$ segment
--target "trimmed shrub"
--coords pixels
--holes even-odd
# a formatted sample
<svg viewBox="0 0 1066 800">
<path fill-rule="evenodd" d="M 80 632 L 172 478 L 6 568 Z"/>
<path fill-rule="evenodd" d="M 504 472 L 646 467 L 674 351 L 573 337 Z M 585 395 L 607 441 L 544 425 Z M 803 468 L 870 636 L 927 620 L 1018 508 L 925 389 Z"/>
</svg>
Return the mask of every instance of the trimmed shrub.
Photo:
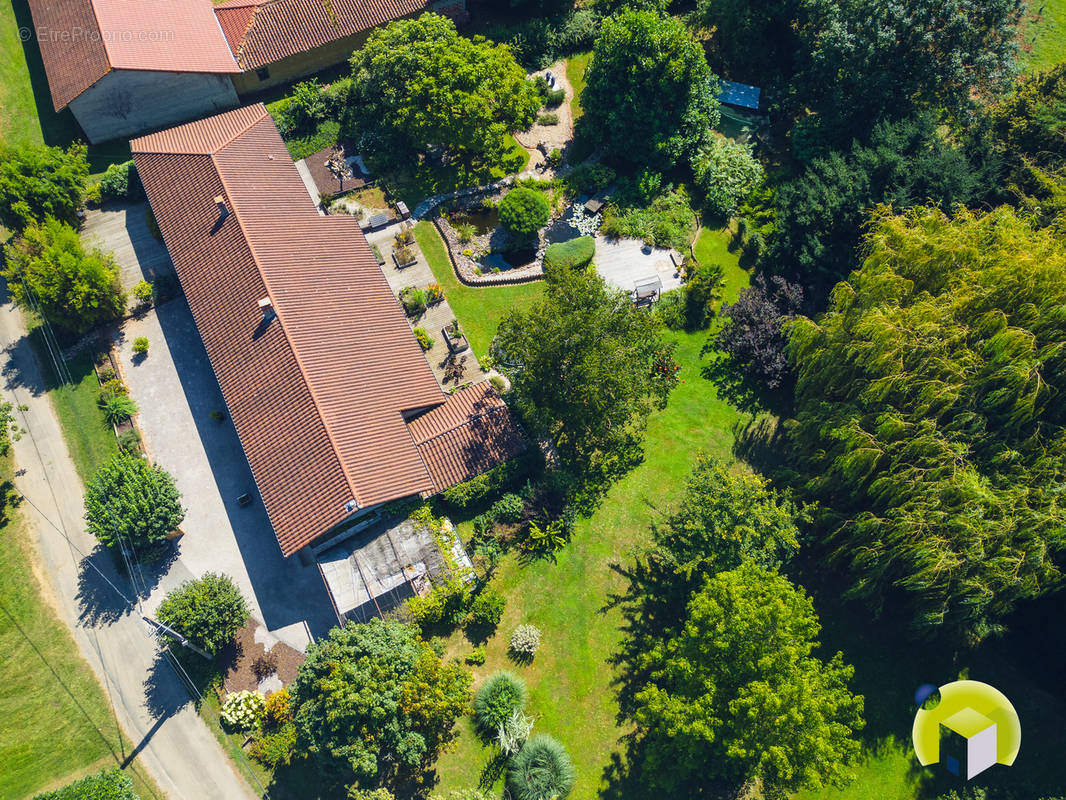
<svg viewBox="0 0 1066 800">
<path fill-rule="evenodd" d="M 545 95 L 545 106 L 549 108 L 555 108 L 561 105 L 565 100 L 565 91 L 562 89 L 557 89 L 553 90 L 549 90 Z"/>
<path fill-rule="evenodd" d="M 507 785 L 514 800 L 563 800 L 570 795 L 576 776 L 572 761 L 564 746 L 548 734 L 539 734 L 528 740 L 517 755 L 512 758 L 507 777 Z"/>
<path fill-rule="evenodd" d="M 491 589 L 485 589 L 478 593 L 470 604 L 467 616 L 467 625 L 473 628 L 495 628 L 502 618 L 506 602 L 504 597 Z"/>
<path fill-rule="evenodd" d="M 102 200 L 112 200 L 138 197 L 144 192 L 134 162 L 130 160 L 121 164 L 110 164 L 99 182 L 100 190 Z"/>
<path fill-rule="evenodd" d="M 228 576 L 214 573 L 205 573 L 201 578 L 185 581 L 178 587 L 166 595 L 157 612 L 160 620 L 187 637 L 194 643 L 212 655 L 216 654 L 231 641 L 247 620 L 249 612 L 246 602 L 239 589 Z"/>
<path fill-rule="evenodd" d="M 497 501 L 492 506 L 489 512 L 492 518 L 498 521 L 509 522 L 516 522 L 521 519 L 525 509 L 525 503 L 519 495 L 513 493 L 509 493 L 504 495 Z"/>
<path fill-rule="evenodd" d="M 502 670 L 496 672 L 488 678 L 475 695 L 473 706 L 475 723 L 483 736 L 490 739 L 495 738 L 499 726 L 515 711 L 523 711 L 528 698 L 528 693 L 524 682 L 512 673 Z"/>
<path fill-rule="evenodd" d="M 520 659 L 531 660 L 540 647 L 541 633 L 538 627 L 528 624 L 524 624 L 517 627 L 511 635 L 509 643 L 509 650 L 511 654 Z"/>
<path fill-rule="evenodd" d="M 518 187 L 507 193 L 499 204 L 499 221 L 510 231 L 516 234 L 530 236 L 534 234 L 547 223 L 550 213 L 549 203 L 542 193 L 526 187 Z"/>
<path fill-rule="evenodd" d="M 111 767 L 93 775 L 87 776 L 59 789 L 35 795 L 33 800 L 139 800 L 134 791 L 132 777 L 117 767 Z"/>
<path fill-rule="evenodd" d="M 279 727 L 292 720 L 291 698 L 287 689 L 283 688 L 268 694 L 265 700 L 264 717 L 264 726 L 268 728 Z"/>
<path fill-rule="evenodd" d="M 143 280 L 136 284 L 133 290 L 133 294 L 136 300 L 143 305 L 149 305 L 152 303 L 154 292 L 152 284 L 147 281 Z"/>
<path fill-rule="evenodd" d="M 136 337 L 133 342 L 132 349 L 135 354 L 142 355 L 146 355 L 149 350 L 149 341 L 147 337 L 142 336 L 140 337 Z"/>
<path fill-rule="evenodd" d="M 258 724 L 264 713 L 264 696 L 255 691 L 244 690 L 227 695 L 221 707 L 220 717 L 223 725 L 229 730 L 245 732 L 254 729 Z"/>
<path fill-rule="evenodd" d="M 297 735 L 295 726 L 290 722 L 269 733 L 265 733 L 255 739 L 249 749 L 250 755 L 263 765 L 274 770 L 280 766 L 289 764 L 295 749 Z"/>
<path fill-rule="evenodd" d="M 537 124 L 544 126 L 553 126 L 558 124 L 559 120 L 558 114 L 552 112 L 540 114 L 537 119 Z"/>
<path fill-rule="evenodd" d="M 583 236 L 569 241 L 552 244 L 545 249 L 543 267 L 546 275 L 563 271 L 583 269 L 590 264 L 595 255 L 595 239 L 590 236 Z"/>
</svg>

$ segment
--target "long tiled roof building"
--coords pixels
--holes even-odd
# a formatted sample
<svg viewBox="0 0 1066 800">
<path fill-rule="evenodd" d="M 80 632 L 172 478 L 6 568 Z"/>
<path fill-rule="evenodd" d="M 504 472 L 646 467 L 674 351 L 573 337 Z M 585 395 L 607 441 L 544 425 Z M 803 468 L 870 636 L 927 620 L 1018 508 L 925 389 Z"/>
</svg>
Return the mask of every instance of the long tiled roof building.
<svg viewBox="0 0 1066 800">
<path fill-rule="evenodd" d="M 136 164 L 284 555 L 332 537 L 338 525 L 384 502 L 413 495 L 429 495 L 477 474 L 524 449 L 525 441 L 500 397 L 485 383 L 446 396 L 438 384 L 354 217 L 319 215 L 265 107 L 261 103 L 137 139 L 131 143 Z"/>
</svg>

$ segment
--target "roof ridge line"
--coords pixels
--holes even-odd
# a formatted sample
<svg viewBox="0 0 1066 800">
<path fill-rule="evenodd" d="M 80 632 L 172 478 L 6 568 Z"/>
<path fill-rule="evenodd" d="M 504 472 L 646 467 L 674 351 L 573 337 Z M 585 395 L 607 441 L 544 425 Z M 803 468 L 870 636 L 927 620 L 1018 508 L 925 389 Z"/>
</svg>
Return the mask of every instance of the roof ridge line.
<svg viewBox="0 0 1066 800">
<path fill-rule="evenodd" d="M 107 37 L 103 36 L 103 31 L 94 0 L 85 0 L 89 6 L 91 11 L 96 25 L 96 29 L 101 35 L 103 49 L 108 65 L 108 72 L 114 71 L 114 68 L 110 52 L 107 45 Z M 82 94 L 98 82 L 100 77 L 86 89 L 82 91 Z"/>
<path fill-rule="evenodd" d="M 356 503 L 361 507 L 360 497 L 349 469 L 343 458 L 332 428 L 323 411 L 298 349 L 290 336 L 279 305 L 274 299 L 275 294 L 267 277 L 262 269 L 259 256 L 246 228 L 241 222 L 240 215 L 234 207 L 233 213 L 243 238 L 251 253 L 253 261 L 270 299 L 284 336 L 312 400 L 315 412 L 321 421 L 342 473 Z M 230 141 L 216 149 L 210 156 L 221 184 L 228 198 L 232 197 L 223 172 L 216 159 L 218 153 L 238 137 L 234 136 Z M 263 121 L 261 116 L 255 124 Z M 250 125 L 242 134 L 251 129 Z"/>
</svg>

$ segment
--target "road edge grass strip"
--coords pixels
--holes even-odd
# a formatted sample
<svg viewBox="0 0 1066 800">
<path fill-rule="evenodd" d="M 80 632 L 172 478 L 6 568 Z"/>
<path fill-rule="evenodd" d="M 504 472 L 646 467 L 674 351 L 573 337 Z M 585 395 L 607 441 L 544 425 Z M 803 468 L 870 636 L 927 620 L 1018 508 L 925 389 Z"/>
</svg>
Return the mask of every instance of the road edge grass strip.
<svg viewBox="0 0 1066 800">
<path fill-rule="evenodd" d="M 0 797 L 22 797 L 53 789 L 110 765 L 122 765 L 134 747 L 118 726 L 110 701 L 91 666 L 82 655 L 70 631 L 47 598 L 35 561 L 36 554 L 22 509 L 7 508 L 8 519 L 0 526 L 0 639 L 5 658 L 0 663 L 0 705 L 4 710 L 4 724 L 0 732 Z M 165 796 L 135 759 L 128 767 L 141 800 Z M 11 481 L 13 474 L 12 456 L 0 458 L 0 479 Z M 35 731 L 44 733 L 37 742 Z"/>
</svg>

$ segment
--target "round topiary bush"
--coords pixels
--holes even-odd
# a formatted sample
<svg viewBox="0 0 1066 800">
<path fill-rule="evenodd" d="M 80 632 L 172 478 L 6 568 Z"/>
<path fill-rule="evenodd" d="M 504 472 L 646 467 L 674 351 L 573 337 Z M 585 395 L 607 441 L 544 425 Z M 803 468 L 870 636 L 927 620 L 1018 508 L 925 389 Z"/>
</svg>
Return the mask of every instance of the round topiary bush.
<svg viewBox="0 0 1066 800">
<path fill-rule="evenodd" d="M 571 792 L 575 779 L 575 772 L 571 758 L 562 744 L 547 734 L 539 734 L 530 738 L 518 753 L 511 760 L 507 778 L 508 787 L 514 800 L 564 800 Z"/>
<path fill-rule="evenodd" d="M 495 738 L 499 726 L 516 710 L 523 711 L 528 695 L 524 682 L 512 673 L 505 671 L 498 671 L 489 677 L 476 694 L 474 700 L 474 716 L 479 732 L 489 739 Z"/>
<path fill-rule="evenodd" d="M 531 236 L 547 223 L 550 212 L 548 201 L 540 192 L 524 187 L 519 187 L 510 191 L 501 201 L 498 212 L 500 221 L 509 231 L 520 235 Z"/>
<path fill-rule="evenodd" d="M 220 716 L 221 721 L 227 729 L 235 731 L 249 731 L 257 726 L 265 711 L 265 703 L 263 695 L 255 691 L 243 690 L 227 695 L 221 707 Z"/>
<path fill-rule="evenodd" d="M 546 275 L 565 270 L 577 270 L 585 268 L 591 262 L 595 255 L 595 239 L 590 236 L 583 236 L 568 241 L 551 244 L 546 248 L 544 253 L 543 268 Z"/>
</svg>

